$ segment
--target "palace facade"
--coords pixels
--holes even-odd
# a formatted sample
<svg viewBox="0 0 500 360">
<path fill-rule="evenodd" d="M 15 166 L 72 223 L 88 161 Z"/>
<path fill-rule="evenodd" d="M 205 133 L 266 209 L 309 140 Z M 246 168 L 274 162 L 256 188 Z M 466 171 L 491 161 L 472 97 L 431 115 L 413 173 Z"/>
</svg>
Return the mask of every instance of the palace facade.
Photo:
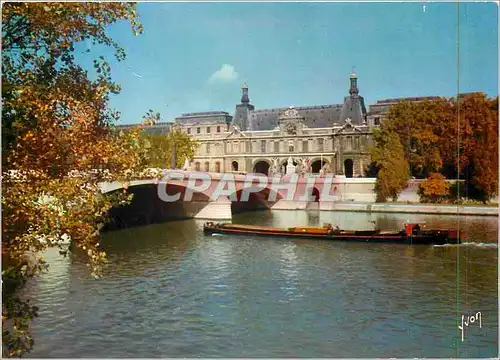
<svg viewBox="0 0 500 360">
<path fill-rule="evenodd" d="M 357 75 L 352 73 L 349 79 L 349 90 L 342 104 L 265 109 L 257 109 L 250 102 L 248 87 L 244 84 L 240 103 L 236 105 L 234 115 L 221 111 L 188 113 L 176 118 L 173 126 L 196 138 L 200 145 L 193 159 L 184 166 L 189 171 L 260 173 L 268 175 L 289 173 L 290 169 L 297 173 L 330 174 L 358 177 L 364 176 L 365 168 L 371 162 L 369 152 L 372 141 L 373 130 L 382 123 L 391 105 L 403 101 L 415 102 L 438 99 L 439 97 L 420 97 L 379 100 L 367 110 L 363 97 L 359 95 Z M 166 134 L 171 130 L 172 123 L 163 122 L 146 128 L 149 133 L 158 134 Z M 123 129 L 133 125 L 122 125 Z"/>
<path fill-rule="evenodd" d="M 363 97 L 359 95 L 356 73 L 351 73 L 349 93 L 342 104 L 266 109 L 257 109 L 250 102 L 248 88 L 245 84 L 242 88 L 241 103 L 236 105 L 234 116 L 226 112 L 187 113 L 175 119 L 176 125 L 199 141 L 200 146 L 190 165 L 190 170 L 217 172 L 251 172 L 269 175 L 277 173 L 286 174 L 289 163 L 295 164 L 295 172 L 322 173 L 331 173 L 348 177 L 363 176 L 365 167 L 370 163 L 369 147 L 371 146 L 373 129 L 379 126 L 385 112 L 383 107 L 373 114 L 367 112 Z"/>
</svg>

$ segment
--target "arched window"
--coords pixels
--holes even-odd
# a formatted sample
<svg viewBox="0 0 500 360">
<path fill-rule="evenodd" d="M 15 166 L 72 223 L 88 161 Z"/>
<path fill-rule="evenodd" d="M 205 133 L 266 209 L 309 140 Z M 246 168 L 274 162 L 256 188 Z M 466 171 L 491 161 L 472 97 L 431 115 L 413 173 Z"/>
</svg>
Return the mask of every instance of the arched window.
<svg viewBox="0 0 500 360">
<path fill-rule="evenodd" d="M 258 161 L 254 166 L 253 172 L 263 174 L 268 176 L 270 164 L 265 161 Z"/>
<path fill-rule="evenodd" d="M 207 160 L 205 163 L 205 171 L 208 172 L 209 172 L 210 168 L 210 164 Z"/>
<path fill-rule="evenodd" d="M 231 165 L 232 165 L 232 171 L 238 171 L 238 163 L 237 161 L 233 161 Z"/>
<path fill-rule="evenodd" d="M 348 178 L 352 178 L 353 176 L 353 160 L 351 159 L 346 159 L 344 162 L 344 163 L 345 176 Z"/>
<path fill-rule="evenodd" d="M 200 171 L 200 162 L 195 162 L 195 171 Z"/>
</svg>

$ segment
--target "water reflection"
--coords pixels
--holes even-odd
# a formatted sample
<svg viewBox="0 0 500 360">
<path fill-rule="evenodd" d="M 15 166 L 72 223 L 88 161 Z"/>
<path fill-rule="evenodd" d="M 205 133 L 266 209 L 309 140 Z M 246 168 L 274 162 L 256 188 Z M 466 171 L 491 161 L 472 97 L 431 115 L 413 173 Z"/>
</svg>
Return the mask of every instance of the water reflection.
<svg viewBox="0 0 500 360">
<path fill-rule="evenodd" d="M 498 235 L 497 218 L 463 217 L 460 221 L 472 245 L 437 247 L 333 242 L 312 240 L 288 240 L 247 236 L 205 236 L 201 231 L 203 222 L 193 220 L 168 223 L 107 233 L 101 242 L 108 253 L 110 261 L 103 279 L 96 281 L 89 278 L 85 265 L 76 258 L 59 259 L 54 252 L 46 257 L 53 265 L 52 271 L 31 286 L 28 296 L 34 297 L 42 315 L 34 323 L 36 346 L 30 357 L 456 357 L 495 357 L 498 343 L 497 253 L 496 240 Z M 281 226 L 335 224 L 347 229 L 371 228 L 373 220 L 383 229 L 399 228 L 409 215 L 328 212 L 283 211 L 238 214 L 233 222 Z M 461 313 L 483 311 L 484 327 L 469 330 L 465 343 L 460 343 L 456 320 Z M 428 226 L 451 227 L 456 223 L 456 217 L 419 215 L 411 218 L 428 221 Z"/>
</svg>

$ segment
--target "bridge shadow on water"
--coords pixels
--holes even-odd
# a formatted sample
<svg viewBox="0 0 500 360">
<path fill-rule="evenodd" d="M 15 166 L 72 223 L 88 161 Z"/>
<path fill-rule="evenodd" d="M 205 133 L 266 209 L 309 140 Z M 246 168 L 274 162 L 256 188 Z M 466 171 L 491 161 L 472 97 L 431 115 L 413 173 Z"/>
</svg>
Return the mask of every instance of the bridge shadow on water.
<svg viewBox="0 0 500 360">
<path fill-rule="evenodd" d="M 206 195 L 198 193 L 193 194 L 192 201 L 188 202 L 181 201 L 167 202 L 162 200 L 158 195 L 158 186 L 153 184 L 130 187 L 127 192 L 134 195 L 130 203 L 120 206 L 112 208 L 109 213 L 109 222 L 103 227 L 102 231 L 107 231 L 128 228 L 165 222 L 192 218 L 209 203 L 209 199 Z M 184 196 L 185 188 L 177 186 L 169 186 L 167 188 L 167 194 L 172 195 L 179 192 L 181 193 L 181 198 Z M 115 190 L 119 192 L 124 190 Z"/>
<path fill-rule="evenodd" d="M 158 186 L 154 184 L 132 186 L 126 191 L 130 194 L 134 194 L 131 202 L 121 206 L 113 207 L 108 214 L 109 220 L 102 229 L 103 232 L 174 221 L 194 218 L 201 210 L 209 204 L 211 200 L 209 196 L 203 193 L 193 192 L 191 201 L 183 201 L 186 192 L 186 188 L 182 186 L 168 184 L 166 191 L 168 195 L 180 194 L 180 200 L 169 202 L 163 201 L 158 194 Z M 269 191 L 266 189 L 258 193 L 250 193 L 247 201 L 240 201 L 241 197 L 241 190 L 236 193 L 236 201 L 231 201 L 231 213 L 235 214 L 252 211 L 269 210 L 275 202 L 282 197 L 277 193 L 275 201 L 269 201 Z M 124 191 L 120 189 L 118 191 Z"/>
<path fill-rule="evenodd" d="M 242 190 L 236 191 L 236 197 L 237 201 L 231 201 L 231 211 L 233 215 L 245 212 L 265 210 L 269 210 L 278 200 L 282 198 L 279 194 L 271 192 L 268 188 L 261 191 L 249 194 L 248 201 L 244 201 L 247 199 L 242 199 Z M 274 198 L 270 196 L 274 194 Z"/>
</svg>

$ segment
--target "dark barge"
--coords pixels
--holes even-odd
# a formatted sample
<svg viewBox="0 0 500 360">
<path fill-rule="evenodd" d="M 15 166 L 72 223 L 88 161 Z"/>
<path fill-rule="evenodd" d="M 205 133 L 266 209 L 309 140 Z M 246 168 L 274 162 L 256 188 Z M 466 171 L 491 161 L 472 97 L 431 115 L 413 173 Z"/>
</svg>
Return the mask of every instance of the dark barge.
<svg viewBox="0 0 500 360">
<path fill-rule="evenodd" d="M 364 230 L 354 231 L 335 228 L 328 224 L 321 227 L 301 226 L 285 228 L 264 226 L 246 225 L 208 222 L 204 224 L 204 232 L 208 234 L 219 234 L 252 235 L 309 239 L 335 240 L 353 242 L 388 243 L 414 244 L 431 245 L 460 244 L 460 240 L 459 231 L 455 230 L 437 229 L 427 229 L 419 223 L 406 223 L 403 230 L 396 231 Z"/>
</svg>

